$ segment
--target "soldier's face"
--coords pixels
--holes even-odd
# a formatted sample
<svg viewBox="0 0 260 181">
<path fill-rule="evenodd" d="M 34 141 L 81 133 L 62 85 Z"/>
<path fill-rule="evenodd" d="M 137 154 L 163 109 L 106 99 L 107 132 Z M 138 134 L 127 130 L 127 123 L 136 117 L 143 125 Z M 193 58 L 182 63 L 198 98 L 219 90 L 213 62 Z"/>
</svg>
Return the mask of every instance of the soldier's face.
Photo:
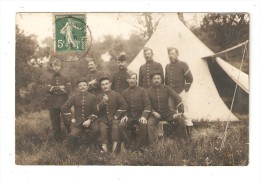
<svg viewBox="0 0 260 181">
<path fill-rule="evenodd" d="M 174 63 L 174 61 L 175 63 L 178 58 L 178 52 L 177 51 L 173 49 L 174 50 L 171 50 L 168 54 L 170 61 Z"/>
<path fill-rule="evenodd" d="M 132 87 L 137 84 L 137 75 L 136 74 L 132 75 L 129 79 L 128 77 L 127 81 L 130 87 Z"/>
<path fill-rule="evenodd" d="M 161 76 L 159 75 L 154 75 L 152 79 L 153 84 L 156 85 L 160 85 L 162 81 Z"/>
<path fill-rule="evenodd" d="M 104 80 L 102 81 L 101 82 L 101 87 L 104 92 L 106 92 L 110 90 L 111 90 L 111 84 L 109 80 Z"/>
<path fill-rule="evenodd" d="M 117 62 L 119 69 L 123 69 L 127 67 L 127 62 L 125 61 L 117 61 Z"/>
<path fill-rule="evenodd" d="M 62 67 L 62 66 L 58 64 L 54 64 L 52 65 L 52 69 L 55 73 L 59 73 L 61 71 Z"/>
<path fill-rule="evenodd" d="M 88 67 L 89 71 L 95 71 L 96 69 L 96 64 L 92 61 L 91 61 L 88 63 Z"/>
<path fill-rule="evenodd" d="M 83 93 L 87 91 L 88 89 L 88 84 L 85 82 L 81 82 L 78 84 L 78 88 L 81 93 Z"/>
<path fill-rule="evenodd" d="M 152 61 L 153 59 L 153 52 L 150 50 L 148 50 L 144 52 L 144 57 L 146 60 L 147 61 Z"/>
</svg>

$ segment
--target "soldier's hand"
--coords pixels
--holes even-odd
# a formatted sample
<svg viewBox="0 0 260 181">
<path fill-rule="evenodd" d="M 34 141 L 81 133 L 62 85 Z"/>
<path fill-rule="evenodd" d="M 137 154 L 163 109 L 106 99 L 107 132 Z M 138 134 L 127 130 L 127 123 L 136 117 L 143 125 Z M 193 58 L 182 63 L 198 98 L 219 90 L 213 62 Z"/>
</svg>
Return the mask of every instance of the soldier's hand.
<svg viewBox="0 0 260 181">
<path fill-rule="evenodd" d="M 173 114 L 173 119 L 175 119 L 183 115 L 181 114 L 183 113 L 175 113 L 177 114 Z"/>
<path fill-rule="evenodd" d="M 155 118 L 160 119 L 161 117 L 161 115 L 159 113 L 155 112 L 151 113 L 153 114 Z"/>
<path fill-rule="evenodd" d="M 88 128 L 91 122 L 89 119 L 87 120 L 84 122 L 83 121 L 83 126 L 87 128 L 87 126 Z"/>
<path fill-rule="evenodd" d="M 127 122 L 128 121 L 128 117 L 126 116 L 124 116 L 121 120 L 120 122 Z"/>
<path fill-rule="evenodd" d="M 103 101 L 106 102 L 108 101 L 108 97 L 105 93 L 105 95 L 103 95 Z"/>
<path fill-rule="evenodd" d="M 74 118 L 70 120 L 72 121 L 70 122 L 75 123 L 76 121 L 76 119 Z"/>
<path fill-rule="evenodd" d="M 64 89 L 65 87 L 66 86 L 62 85 L 58 87 L 60 87 L 60 89 Z"/>
<path fill-rule="evenodd" d="M 92 80 L 87 84 L 92 85 L 96 84 L 97 80 L 96 82 L 96 79 Z"/>
<path fill-rule="evenodd" d="M 189 91 L 190 87 L 190 85 L 184 85 L 184 89 L 187 93 Z"/>
<path fill-rule="evenodd" d="M 147 124 L 147 119 L 143 117 L 142 116 L 139 120 L 139 122 L 143 124 Z"/>
</svg>

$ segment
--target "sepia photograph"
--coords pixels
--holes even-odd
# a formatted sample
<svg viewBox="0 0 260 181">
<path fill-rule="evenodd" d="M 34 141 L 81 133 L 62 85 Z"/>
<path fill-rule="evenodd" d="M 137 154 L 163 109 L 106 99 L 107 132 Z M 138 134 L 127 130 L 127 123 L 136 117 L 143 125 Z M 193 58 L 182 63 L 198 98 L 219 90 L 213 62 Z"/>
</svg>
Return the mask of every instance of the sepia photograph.
<svg viewBox="0 0 260 181">
<path fill-rule="evenodd" d="M 249 166 L 249 84 L 250 42 L 249 38 L 251 14 L 243 12 L 203 12 L 199 13 L 175 12 L 162 13 L 154 12 L 118 13 L 58 12 L 17 12 L 15 16 L 15 165 L 92 165 L 143 166 Z"/>
</svg>

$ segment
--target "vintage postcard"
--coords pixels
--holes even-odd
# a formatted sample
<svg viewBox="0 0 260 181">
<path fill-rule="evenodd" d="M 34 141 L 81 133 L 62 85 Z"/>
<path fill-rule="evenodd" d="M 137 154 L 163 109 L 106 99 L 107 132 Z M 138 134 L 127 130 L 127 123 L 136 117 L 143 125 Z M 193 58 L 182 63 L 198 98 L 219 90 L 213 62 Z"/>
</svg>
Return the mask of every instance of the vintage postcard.
<svg viewBox="0 0 260 181">
<path fill-rule="evenodd" d="M 247 166 L 249 162 L 249 63 L 250 41 L 249 37 L 251 18 L 250 13 L 236 12 L 184 13 L 180 12 L 164 13 L 146 12 L 128 13 L 49 12 L 43 13 L 16 12 L 15 53 L 15 165 L 95 165 L 162 166 Z"/>
</svg>

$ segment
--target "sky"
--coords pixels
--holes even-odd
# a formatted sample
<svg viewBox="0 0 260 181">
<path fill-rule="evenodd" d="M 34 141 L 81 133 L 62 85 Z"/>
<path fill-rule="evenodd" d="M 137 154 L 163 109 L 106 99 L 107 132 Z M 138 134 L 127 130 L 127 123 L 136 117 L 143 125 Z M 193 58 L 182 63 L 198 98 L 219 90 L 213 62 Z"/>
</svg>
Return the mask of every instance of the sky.
<svg viewBox="0 0 260 181">
<path fill-rule="evenodd" d="M 109 34 L 113 36 L 121 36 L 125 39 L 128 39 L 130 34 L 133 32 L 140 31 L 135 26 L 139 26 L 137 20 L 137 13 L 87 13 L 87 24 L 91 30 L 92 34 L 94 40 L 102 41 L 104 35 L 108 35 Z M 36 35 L 40 45 L 42 45 L 41 41 L 42 42 L 45 38 L 53 36 L 53 25 L 52 27 L 53 22 L 52 18 L 53 14 L 51 13 L 16 13 L 16 23 L 20 29 L 24 31 L 26 35 L 32 34 Z M 194 16 L 198 16 L 193 13 L 185 13 L 184 16 L 185 20 L 194 23 L 199 23 L 194 21 Z M 155 14 L 155 16 L 161 16 L 156 14 Z"/>
</svg>

